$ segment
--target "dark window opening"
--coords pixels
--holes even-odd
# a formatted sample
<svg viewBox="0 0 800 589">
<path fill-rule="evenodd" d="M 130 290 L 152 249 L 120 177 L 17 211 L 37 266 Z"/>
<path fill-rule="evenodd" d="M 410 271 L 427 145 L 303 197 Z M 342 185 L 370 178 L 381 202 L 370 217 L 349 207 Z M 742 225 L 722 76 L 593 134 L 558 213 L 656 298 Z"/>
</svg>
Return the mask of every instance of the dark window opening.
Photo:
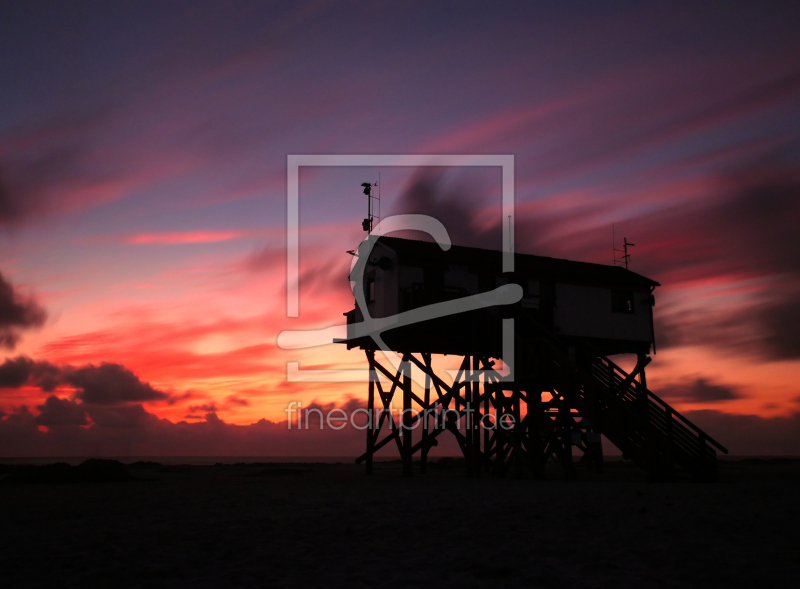
<svg viewBox="0 0 800 589">
<path fill-rule="evenodd" d="M 366 302 L 370 303 L 374 302 L 375 298 L 375 277 L 368 277 L 365 286 L 365 292 Z"/>
<path fill-rule="evenodd" d="M 635 313 L 633 292 L 629 291 L 612 290 L 612 311 L 620 313 Z"/>
</svg>

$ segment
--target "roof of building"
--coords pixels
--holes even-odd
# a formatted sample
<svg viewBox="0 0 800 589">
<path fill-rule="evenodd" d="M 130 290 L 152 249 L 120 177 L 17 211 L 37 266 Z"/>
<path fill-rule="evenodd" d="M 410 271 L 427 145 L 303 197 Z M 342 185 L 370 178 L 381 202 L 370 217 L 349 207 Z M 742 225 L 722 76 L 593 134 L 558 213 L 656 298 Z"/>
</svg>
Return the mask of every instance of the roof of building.
<svg viewBox="0 0 800 589">
<path fill-rule="evenodd" d="M 515 273 L 528 275 L 547 280 L 608 285 L 646 288 L 661 286 L 658 282 L 619 266 L 607 265 L 525 254 L 515 252 L 514 265 Z M 397 253 L 401 260 L 417 260 L 422 264 L 435 262 L 467 266 L 471 268 L 482 267 L 500 272 L 502 268 L 502 251 L 453 245 L 449 250 L 445 251 L 435 242 L 420 241 L 394 237 L 380 236 L 377 241 L 387 246 Z"/>
</svg>

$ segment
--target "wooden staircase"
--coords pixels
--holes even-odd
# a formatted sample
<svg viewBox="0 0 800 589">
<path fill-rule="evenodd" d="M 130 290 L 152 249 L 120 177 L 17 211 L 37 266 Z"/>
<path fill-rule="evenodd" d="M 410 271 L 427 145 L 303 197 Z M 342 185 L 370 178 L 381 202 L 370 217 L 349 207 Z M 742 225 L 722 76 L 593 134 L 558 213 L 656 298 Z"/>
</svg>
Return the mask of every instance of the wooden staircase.
<svg viewBox="0 0 800 589">
<path fill-rule="evenodd" d="M 550 359 L 549 378 L 554 393 L 559 399 L 555 405 L 565 404 L 573 414 L 571 421 L 580 418 L 585 441 L 588 431 L 602 434 L 623 453 L 623 457 L 632 461 L 647 471 L 649 480 L 665 480 L 673 478 L 676 465 L 697 481 L 714 481 L 717 476 L 716 461 L 717 451 L 727 454 L 726 448 L 647 388 L 643 373 L 651 358 L 640 354 L 636 367 L 629 373 L 608 358 L 602 355 L 589 343 L 582 341 L 566 343 L 557 335 L 529 317 L 523 317 L 526 327 L 535 326 L 535 335 L 528 331 L 527 336 L 517 337 L 518 345 L 531 346 L 539 353 L 545 348 Z M 584 442 L 580 447 L 585 452 L 591 449 Z"/>
<path fill-rule="evenodd" d="M 609 359 L 601 356 L 590 363 L 588 370 L 583 370 L 581 394 L 577 396 L 578 409 L 585 414 L 594 416 L 602 433 L 629 458 L 647 470 L 651 478 L 669 478 L 677 464 L 694 479 L 700 481 L 716 480 L 716 449 L 727 454 L 727 449 Z"/>
</svg>

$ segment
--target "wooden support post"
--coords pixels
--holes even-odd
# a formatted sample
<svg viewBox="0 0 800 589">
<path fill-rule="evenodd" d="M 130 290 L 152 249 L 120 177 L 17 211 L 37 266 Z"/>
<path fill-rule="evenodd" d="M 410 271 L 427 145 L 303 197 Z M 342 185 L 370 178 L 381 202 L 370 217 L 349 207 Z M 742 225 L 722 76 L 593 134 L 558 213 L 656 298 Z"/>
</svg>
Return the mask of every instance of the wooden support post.
<svg viewBox="0 0 800 589">
<path fill-rule="evenodd" d="M 477 356 L 473 356 L 472 363 L 471 385 L 472 391 L 471 415 L 472 443 L 472 456 L 474 477 L 481 478 L 481 451 L 480 420 L 480 386 L 481 376 L 480 358 Z"/>
<path fill-rule="evenodd" d="M 427 470 L 427 459 L 429 448 L 429 425 L 430 415 L 427 410 L 430 406 L 430 395 L 431 381 L 430 374 L 426 373 L 425 382 L 424 401 L 425 407 L 423 407 L 422 438 L 422 445 L 420 455 L 420 470 L 421 474 L 426 474 Z M 427 366 L 430 364 L 430 354 L 423 354 L 423 360 Z"/>
<path fill-rule="evenodd" d="M 374 367 L 374 356 L 375 352 L 367 349 L 366 354 L 368 359 L 369 373 L 368 406 L 368 426 L 366 429 L 366 440 L 367 444 L 365 473 L 370 476 L 373 471 L 373 460 L 375 440 L 376 425 L 375 402 L 375 379 L 378 377 Z"/>
<path fill-rule="evenodd" d="M 602 444 L 601 432 L 599 428 L 597 428 L 593 434 L 598 437 L 594 449 L 595 455 L 595 472 L 599 474 L 603 473 L 604 469 L 604 456 Z"/>
<path fill-rule="evenodd" d="M 646 455 L 647 464 L 648 480 L 655 481 L 662 479 L 662 471 L 651 426 L 649 412 L 648 403 L 649 403 L 645 368 L 650 360 L 644 352 L 637 355 L 638 382 L 637 399 L 636 398 L 637 410 L 641 418 L 640 427 L 640 434 L 643 438 L 643 444 Z"/>
<path fill-rule="evenodd" d="M 459 381 L 457 377 L 453 384 L 453 390 L 455 391 L 454 400 L 454 406 L 457 411 L 461 411 L 463 404 L 460 390 L 465 387 L 465 381 Z M 469 370 L 469 356 L 465 356 L 460 368 L 459 373 L 460 377 L 465 380 Z M 465 390 L 465 398 L 468 394 Z"/>
<path fill-rule="evenodd" d="M 637 364 L 641 367 L 639 371 L 639 387 L 637 400 L 639 405 L 639 412 L 649 421 L 647 413 L 647 405 L 648 401 L 646 376 L 645 369 L 646 364 L 649 362 L 649 358 L 644 354 L 640 353 L 637 357 Z"/>
<path fill-rule="evenodd" d="M 488 416 L 490 413 L 490 396 L 492 392 L 492 385 L 489 383 L 487 378 L 484 378 L 483 385 L 483 392 L 484 396 L 483 403 L 483 409 L 481 423 L 481 428 L 483 431 L 483 468 L 488 472 L 490 466 L 488 458 L 490 445 L 490 436 L 491 432 L 484 421 L 483 416 Z"/>
<path fill-rule="evenodd" d="M 464 438 L 466 441 L 466 446 L 464 454 L 465 465 L 467 469 L 467 476 L 471 478 L 474 468 L 472 434 L 472 364 L 470 356 L 464 356 L 463 369 L 462 373 L 464 380 Z"/>
<path fill-rule="evenodd" d="M 527 400 L 528 422 L 529 460 L 532 472 L 535 479 L 541 480 L 545 478 L 545 474 L 543 457 L 544 451 L 542 440 L 542 421 L 544 418 L 542 400 L 541 381 L 537 380 L 534 384 L 528 391 Z"/>
<path fill-rule="evenodd" d="M 558 405 L 561 441 L 561 459 L 566 478 L 571 480 L 575 475 L 575 471 L 573 463 L 572 446 L 572 419 L 570 411 L 574 379 L 572 373 L 570 373 L 567 380 L 567 385 L 562 395 L 562 398 Z"/>
<path fill-rule="evenodd" d="M 411 364 L 408 359 L 408 355 L 404 353 L 402 366 L 403 376 L 403 411 L 401 423 L 402 423 L 402 447 L 403 475 L 409 478 L 412 474 L 412 410 L 411 406 L 412 398 Z"/>
<path fill-rule="evenodd" d="M 521 406 L 521 398 L 520 389 L 515 387 L 512 393 L 512 413 L 514 420 L 513 438 L 515 475 L 516 479 L 521 479 L 523 476 L 522 451 L 522 441 Z"/>
<path fill-rule="evenodd" d="M 505 393 L 501 386 L 495 390 L 495 465 L 495 476 L 502 478 L 505 476 L 505 464 L 504 466 L 505 453 L 506 431 L 502 425 L 503 420 L 505 413 Z"/>
</svg>

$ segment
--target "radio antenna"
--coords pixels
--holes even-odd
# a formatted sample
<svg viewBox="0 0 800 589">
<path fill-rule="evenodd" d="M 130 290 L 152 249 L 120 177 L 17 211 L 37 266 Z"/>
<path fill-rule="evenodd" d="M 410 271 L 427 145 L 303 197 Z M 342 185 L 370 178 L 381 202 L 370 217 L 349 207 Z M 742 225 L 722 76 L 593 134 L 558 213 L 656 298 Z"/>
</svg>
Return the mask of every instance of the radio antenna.
<svg viewBox="0 0 800 589">
<path fill-rule="evenodd" d="M 624 237 L 623 240 L 624 241 L 623 248 L 624 253 L 623 257 L 625 265 L 627 271 L 629 263 L 631 255 L 628 252 L 628 248 L 635 246 L 635 244 L 627 242 L 627 238 Z"/>
<path fill-rule="evenodd" d="M 629 262 L 631 257 L 627 248 L 635 246 L 635 244 L 627 242 L 627 238 L 623 237 L 623 249 L 616 249 L 615 232 L 615 228 L 612 222 L 612 245 L 613 265 L 617 266 L 617 265 L 621 266 L 624 264 L 625 269 L 628 270 Z M 618 253 L 621 254 L 618 260 L 617 255 Z"/>
<path fill-rule="evenodd" d="M 378 196 L 372 196 L 372 187 L 380 186 L 378 182 L 372 184 L 368 182 L 361 183 L 363 190 L 363 194 L 367 196 L 367 202 L 368 206 L 367 211 L 367 217 L 362 222 L 362 229 L 368 233 L 372 232 L 374 224 L 374 219 L 376 218 L 380 219 L 380 187 L 378 192 Z M 374 215 L 374 208 L 373 201 L 378 201 L 378 215 Z"/>
</svg>

